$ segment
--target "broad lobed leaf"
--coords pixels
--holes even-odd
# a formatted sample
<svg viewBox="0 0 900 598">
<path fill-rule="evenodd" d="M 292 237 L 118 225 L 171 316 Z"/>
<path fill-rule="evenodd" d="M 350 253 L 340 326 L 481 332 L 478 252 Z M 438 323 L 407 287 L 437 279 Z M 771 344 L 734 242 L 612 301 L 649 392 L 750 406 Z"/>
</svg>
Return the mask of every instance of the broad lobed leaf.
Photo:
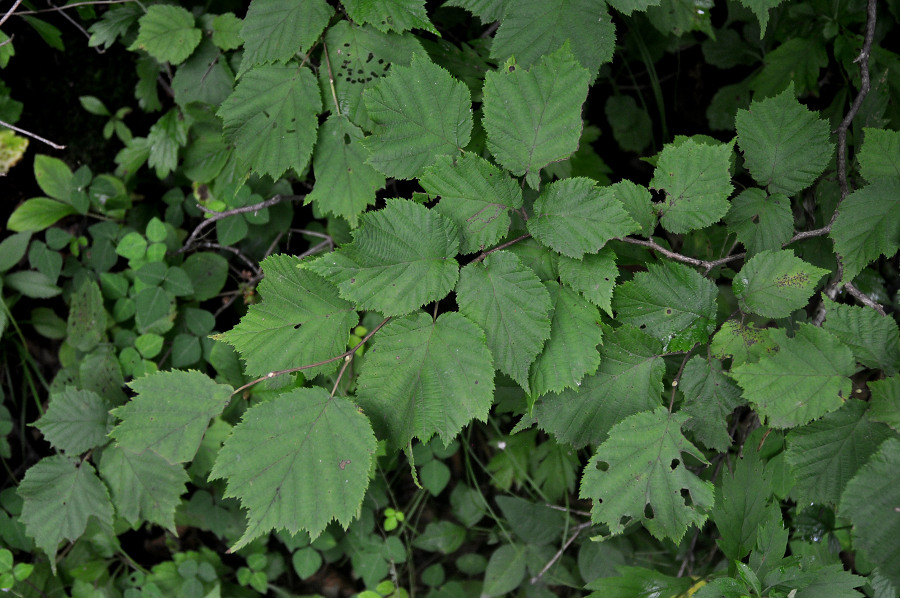
<svg viewBox="0 0 900 598">
<path fill-rule="evenodd" d="M 333 519 L 345 527 L 357 516 L 369 481 L 368 475 L 376 446 L 376 441 L 369 422 L 348 399 L 330 396 L 323 388 L 301 388 L 284 393 L 271 400 L 258 404 L 247 411 L 219 452 L 209 479 L 224 479 L 227 484 L 225 495 L 239 498 L 248 515 L 248 528 L 231 549 L 233 551 L 271 530 L 285 530 L 292 534 L 305 530 L 315 539 Z"/>
<path fill-rule="evenodd" d="M 593 522 L 606 524 L 613 536 L 624 532 L 624 522 L 639 520 L 655 538 L 668 538 L 679 542 L 690 525 L 702 526 L 714 502 L 713 487 L 711 483 L 702 480 L 685 467 L 683 452 L 704 463 L 708 463 L 701 452 L 685 439 L 680 429 L 686 419 L 685 415 L 668 413 L 664 407 L 655 410 L 639 413 L 620 422 L 610 430 L 609 439 L 602 444 L 586 466 L 580 489 L 580 497 L 594 501 L 591 513 Z M 685 502 L 682 490 L 689 494 L 691 502 Z"/>
<path fill-rule="evenodd" d="M 386 439 L 393 448 L 406 448 L 415 437 L 424 443 L 436 434 L 447 444 L 473 419 L 485 421 L 493 399 L 494 381 L 494 366 L 482 330 L 462 315 L 452 312 L 442 314 L 435 320 L 423 313 L 412 314 L 392 321 L 380 331 L 374 346 L 366 355 L 366 360 L 358 381 L 358 399 L 364 411 L 371 419 L 379 436 Z"/>
<path fill-rule="evenodd" d="M 260 263 L 265 277 L 258 287 L 262 302 L 251 306 L 239 324 L 229 331 L 213 337 L 232 345 L 244 357 L 246 374 L 253 376 L 262 376 L 272 371 L 293 368 L 316 363 L 339 355 L 345 351 L 349 330 L 360 321 L 355 306 L 339 296 L 337 288 L 317 274 L 299 268 L 301 261 L 296 257 L 285 255 L 273 255 Z M 331 363 L 304 372 L 311 380 L 315 375 L 333 371 L 339 364 Z"/>
<path fill-rule="evenodd" d="M 517 176 L 524 175 L 531 188 L 538 188 L 540 169 L 551 163 L 568 158 L 577 148 L 582 129 L 581 107 L 587 97 L 589 73 L 579 66 L 567 45 L 547 56 L 527 70 L 512 63 L 500 71 L 488 72 L 485 77 L 484 92 L 484 128 L 487 134 L 487 147 L 499 163 Z"/>
<path fill-rule="evenodd" d="M 471 263 L 462 269 L 456 291 L 459 311 L 481 327 L 485 332 L 488 346 L 494 358 L 495 366 L 518 382 L 527 392 L 529 369 L 546 341 L 550 336 L 550 313 L 552 306 L 549 294 L 532 269 L 526 266 L 512 253 L 505 251 L 498 251 L 489 255 L 481 262 Z"/>
<path fill-rule="evenodd" d="M 429 302 L 440 300 L 450 292 L 459 277 L 459 268 L 455 258 L 459 245 L 459 231 L 453 222 L 439 214 L 409 200 L 391 198 L 383 210 L 363 214 L 360 228 L 353 232 L 353 241 L 334 252 L 301 265 L 336 284 L 341 297 L 356 304 L 357 308 L 373 310 L 389 316 L 407 314 Z"/>
</svg>

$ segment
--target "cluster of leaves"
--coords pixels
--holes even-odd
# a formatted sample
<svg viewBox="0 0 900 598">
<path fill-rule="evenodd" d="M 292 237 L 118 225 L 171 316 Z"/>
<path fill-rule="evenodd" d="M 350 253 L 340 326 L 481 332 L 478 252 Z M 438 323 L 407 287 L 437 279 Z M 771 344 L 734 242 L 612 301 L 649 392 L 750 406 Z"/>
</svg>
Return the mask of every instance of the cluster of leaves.
<svg viewBox="0 0 900 598">
<path fill-rule="evenodd" d="M 33 570 L 5 559 L 1 573 L 18 591 L 57 591 L 59 562 L 74 595 L 249 595 L 275 590 L 284 575 L 310 580 L 326 565 L 348 562 L 371 596 L 401 596 L 425 586 L 431 596 L 546 596 L 589 589 L 597 596 L 894 596 L 900 586 L 900 490 L 892 473 L 900 464 L 900 335 L 896 319 L 900 205 L 900 100 L 898 55 L 879 45 L 899 16 L 855 3 L 731 3 L 715 23 L 705 3 L 451 0 L 429 14 L 423 1 L 252 0 L 243 17 L 166 4 L 113 6 L 91 21 L 89 46 L 136 52 L 138 108 L 162 114 L 142 137 L 125 125 L 129 107 L 113 111 L 92 95 L 80 101 L 123 144 L 112 175 L 37 155 L 33 173 L 44 195 L 17 206 L 0 247 L 4 325 L 12 321 L 24 348 L 27 341 L 12 312 L 18 299 L 64 299 L 66 319 L 44 304 L 25 317 L 37 335 L 59 342 L 59 363 L 37 428 L 53 450 L 0 495 L 0 535 L 17 561 L 31 553 Z M 706 113 L 710 135 L 670 136 L 657 65 L 682 47 L 698 47 L 710 68 L 738 69 L 744 79 L 716 90 Z M 126 530 L 152 526 L 171 533 L 204 529 L 246 560 L 234 568 L 211 548 L 181 550 L 149 569 L 122 558 L 130 576 L 111 566 Z M 612 176 L 603 146 L 647 156 L 645 183 Z M 847 82 L 823 111 L 807 107 L 825 68 Z M 642 64 L 650 93 L 636 98 L 620 92 L 619 74 Z M 308 204 L 317 221 L 292 230 L 296 200 Z M 137 192 L 154 177 L 167 189 L 151 202 Z M 445 496 L 444 516 L 428 515 L 427 499 Z M 218 317 L 240 302 L 239 322 Z M 608 124 L 590 120 L 600 99 Z M 294 235 L 313 245 L 297 256 Z"/>
</svg>

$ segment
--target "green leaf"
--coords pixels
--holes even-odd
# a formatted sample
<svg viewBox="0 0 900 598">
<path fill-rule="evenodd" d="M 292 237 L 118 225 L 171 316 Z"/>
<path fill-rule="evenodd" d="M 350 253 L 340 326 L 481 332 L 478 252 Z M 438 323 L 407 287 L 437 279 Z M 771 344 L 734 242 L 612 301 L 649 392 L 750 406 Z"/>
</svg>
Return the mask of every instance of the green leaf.
<svg viewBox="0 0 900 598">
<path fill-rule="evenodd" d="M 544 504 L 534 503 L 517 496 L 497 496 L 495 500 L 513 532 L 524 542 L 533 545 L 538 545 L 556 542 L 562 534 L 566 524 L 565 514 Z"/>
<path fill-rule="evenodd" d="M 219 414 L 229 402 L 232 392 L 231 386 L 216 383 L 200 372 L 176 370 L 156 373 L 132 381 L 128 385 L 138 394 L 130 402 L 110 412 L 122 420 L 110 434 L 122 448 L 138 453 L 151 450 L 170 463 L 183 463 L 191 460 L 195 454 L 211 418 Z"/>
<path fill-rule="evenodd" d="M 248 528 L 231 548 L 232 553 L 270 530 L 283 529 L 293 534 L 305 529 L 315 539 L 333 519 L 346 527 L 358 514 L 369 480 L 368 476 L 377 442 L 368 421 L 348 399 L 331 396 L 322 388 L 300 388 L 249 408 L 220 451 L 209 479 L 225 479 L 227 483 L 225 497 L 237 497 L 248 512 Z"/>
<path fill-rule="evenodd" d="M 491 46 L 491 57 L 501 64 L 513 55 L 523 68 L 531 67 L 544 57 L 555 52 L 568 41 L 575 57 L 583 68 L 587 70 L 591 79 L 595 77 L 601 65 L 611 60 L 615 44 L 615 28 L 604 5 L 590 0 L 516 0 L 509 2 Z"/>
<path fill-rule="evenodd" d="M 752 312 L 768 318 L 779 318 L 788 317 L 794 311 L 807 305 L 819 281 L 829 271 L 811 265 L 796 257 L 792 250 L 767 251 L 759 253 L 749 260 L 735 277 L 732 284 L 733 289 L 742 310 Z"/>
<path fill-rule="evenodd" d="M 680 596 L 691 590 L 691 578 L 679 578 L 663 574 L 657 571 L 640 567 L 622 566 L 616 566 L 615 570 L 620 573 L 620 577 L 605 577 L 596 579 L 585 587 L 598 591 L 588 595 L 588 598 L 654 598 L 658 596 Z"/>
<path fill-rule="evenodd" d="M 733 367 L 746 363 L 759 361 L 764 355 L 773 353 L 778 350 L 769 336 L 769 329 L 759 328 L 752 323 L 744 324 L 736 320 L 729 320 L 724 323 L 714 337 L 710 346 L 712 356 L 718 359 L 724 359 L 731 358 Z"/>
<path fill-rule="evenodd" d="M 204 39 L 195 52 L 187 61 L 178 68 L 172 80 L 172 89 L 174 93 L 176 103 L 183 107 L 192 102 L 201 102 L 215 106 L 221 105 L 231 92 L 234 84 L 234 73 L 226 61 L 222 59 L 221 52 L 211 41 Z M 187 147 L 186 152 L 190 152 L 194 144 Z M 188 155 L 183 155 L 186 163 Z M 216 175 L 212 175 L 208 180 L 212 179 Z"/>
<path fill-rule="evenodd" d="M 841 257 L 844 268 L 844 280 L 852 280 L 870 263 L 881 255 L 892 257 L 900 247 L 900 179 L 881 179 L 850 194 L 840 205 L 839 212 L 829 236 L 833 239 L 835 252 Z"/>
<path fill-rule="evenodd" d="M 97 283 L 91 280 L 85 280 L 72 295 L 67 325 L 67 342 L 75 348 L 84 352 L 90 351 L 104 338 L 106 326 L 106 315 L 101 291 Z"/>
<path fill-rule="evenodd" d="M 379 332 L 373 349 L 366 352 L 366 360 L 358 381 L 358 401 L 380 435 L 396 448 L 407 447 L 414 437 L 425 443 L 437 433 L 446 444 L 473 419 L 485 421 L 493 399 L 493 364 L 482 331 L 464 316 L 451 312 L 442 314 L 435 320 L 423 313 L 413 314 L 393 321 Z"/>
<path fill-rule="evenodd" d="M 715 326 L 717 288 L 714 283 L 687 266 L 669 260 L 659 264 L 650 264 L 647 271 L 636 274 L 633 280 L 618 286 L 614 298 L 613 307 L 620 322 L 644 329 L 653 336 L 661 340 L 665 351 L 682 351 L 690 349 L 697 343 L 706 343 Z"/>
<path fill-rule="evenodd" d="M 144 12 L 139 6 L 128 4 L 115 6 L 104 12 L 101 18 L 90 26 L 88 30 L 91 34 L 88 43 L 89 47 L 103 46 L 104 51 L 109 49 L 119 37 L 125 35 L 131 26 Z"/>
<path fill-rule="evenodd" d="M 174 516 L 176 507 L 180 504 L 180 497 L 186 490 L 186 484 L 189 478 L 183 467 L 177 464 L 171 464 L 151 450 L 136 454 L 119 446 L 112 446 L 105 449 L 99 464 L 100 473 L 109 488 L 117 513 L 132 525 L 137 526 L 144 521 L 159 525 L 176 534 Z"/>
<path fill-rule="evenodd" d="M 306 167 L 316 139 L 317 114 L 321 109 L 321 98 L 315 77 L 308 68 L 290 65 L 280 66 L 258 66 L 245 74 L 235 90 L 222 105 L 218 113 L 223 120 L 225 138 L 234 143 L 239 161 L 257 172 L 278 179 L 290 168 L 299 173 Z"/>
<path fill-rule="evenodd" d="M 385 185 L 385 177 L 365 162 L 368 154 L 362 144 L 363 132 L 344 116 L 332 116 L 319 128 L 319 138 L 313 157 L 313 166 L 315 173 L 315 184 L 312 192 L 307 195 L 305 203 L 315 203 L 321 211 L 345 218 L 354 229 L 357 225 L 358 215 L 374 204 L 376 191 Z"/>
<path fill-rule="evenodd" d="M 638 224 L 640 233 L 647 237 L 651 236 L 657 224 L 657 217 L 653 211 L 650 192 L 647 188 L 627 180 L 623 180 L 609 187 L 634 221 Z"/>
<path fill-rule="evenodd" d="M 305 54 L 316 41 L 327 25 L 335 10 L 323 0 L 306 0 L 286 3 L 279 0 L 253 0 L 248 9 L 239 35 L 244 41 L 244 52 L 238 75 L 242 74 L 255 65 L 274 62 L 284 63 L 297 54 Z"/>
<path fill-rule="evenodd" d="M 500 71 L 492 71 L 485 74 L 483 110 L 488 149 L 500 164 L 517 176 L 524 175 L 530 186 L 536 189 L 540 182 L 539 171 L 548 164 L 566 159 L 577 149 L 582 130 L 581 108 L 587 96 L 589 73 L 578 65 L 567 45 L 553 53 L 545 56 L 529 70 L 512 64 Z"/>
<path fill-rule="evenodd" d="M 585 375 L 593 373 L 600 362 L 600 354 L 597 349 L 602 341 L 602 331 L 600 325 L 600 316 L 595 306 L 588 303 L 572 290 L 553 282 L 549 282 L 544 284 L 549 292 L 553 307 L 549 338 L 531 367 L 529 382 L 532 396 L 537 397 L 550 391 L 559 392 L 566 388 L 575 388 L 580 386 Z"/>
<path fill-rule="evenodd" d="M 243 42 L 240 33 L 242 27 L 243 21 L 230 11 L 216 16 L 212 19 L 212 34 L 211 39 L 215 46 L 225 51 L 232 50 L 239 48 Z"/>
<path fill-rule="evenodd" d="M 728 198 L 732 191 L 730 168 L 732 144 L 707 145 L 690 138 L 678 145 L 667 143 L 660 155 L 649 187 L 665 191 L 666 200 L 657 207 L 661 215 L 661 223 L 668 231 L 680 234 L 703 228 L 718 221 L 728 212 L 729 206 Z"/>
<path fill-rule="evenodd" d="M 895 587 L 900 587 L 900 520 L 896 508 L 900 501 L 900 485 L 896 481 L 896 475 L 900 467 L 900 440 L 892 438 L 883 443 L 878 451 L 849 482 L 841 497 L 839 515 L 849 519 L 852 524 L 852 536 L 855 547 L 862 549 L 870 561 L 879 567 L 880 574 L 888 578 Z"/>
<path fill-rule="evenodd" d="M 6 272 L 18 263 L 25 255 L 28 250 L 31 235 L 28 231 L 11 235 L 0 241 L 0 273 Z"/>
<path fill-rule="evenodd" d="M 413 55 L 424 52 L 423 47 L 415 37 L 410 34 L 397 35 L 380 32 L 370 26 L 355 26 L 349 21 L 343 20 L 328 29 L 325 38 L 334 81 L 329 79 L 327 69 L 320 69 L 320 83 L 323 89 L 329 89 L 333 83 L 340 113 L 346 116 L 356 125 L 370 132 L 375 126 L 366 109 L 362 94 L 365 89 L 375 86 L 394 64 L 408 66 Z M 333 111 L 337 109 L 332 102 L 326 102 L 325 109 Z"/>
<path fill-rule="evenodd" d="M 823 302 L 827 318 L 822 327 L 833 334 L 852 350 L 857 361 L 870 368 L 881 369 L 889 376 L 897 373 L 900 368 L 900 330 L 895 319 L 880 315 L 870 308 L 838 304 L 823 296 Z"/>
<path fill-rule="evenodd" d="M 791 196 L 811 185 L 823 171 L 831 159 L 834 146 L 829 139 L 829 124 L 797 102 L 792 83 L 785 91 L 773 98 L 752 102 L 749 110 L 738 110 L 735 121 L 740 149 L 743 153 L 746 165 L 755 180 L 762 186 L 767 186 L 769 193 L 781 193 Z"/>
<path fill-rule="evenodd" d="M 534 212 L 527 222 L 528 231 L 539 241 L 565 256 L 578 259 L 586 253 L 595 254 L 611 239 L 625 236 L 638 230 L 638 226 L 630 217 L 609 187 L 597 187 L 595 182 L 589 178 L 577 177 L 557 181 L 545 187 L 534 204 Z"/>
<path fill-rule="evenodd" d="M 509 210 L 522 208 L 522 193 L 515 181 L 506 173 L 484 159 L 472 153 L 465 153 L 460 157 L 439 156 L 434 165 L 425 170 L 419 181 L 423 189 L 432 196 L 440 196 L 440 201 L 434 209 L 454 222 L 461 232 L 460 252 L 464 254 L 473 253 L 495 244 L 507 234 L 510 226 Z"/>
<path fill-rule="evenodd" d="M 881 178 L 900 178 L 900 136 L 900 131 L 895 131 L 871 128 L 863 128 L 864 134 L 863 142 L 856 157 L 858 161 L 861 175 L 869 182 L 873 182 Z"/>
<path fill-rule="evenodd" d="M 772 474 L 766 469 L 756 450 L 747 450 L 734 466 L 731 474 L 725 473 L 720 484 L 716 489 L 715 505 L 711 511 L 711 516 L 721 537 L 717 543 L 723 554 L 731 561 L 740 560 L 747 556 L 756 545 L 759 531 L 773 507 L 770 502 L 773 493 Z"/>
<path fill-rule="evenodd" d="M 360 320 L 353 305 L 339 297 L 336 288 L 314 273 L 299 269 L 300 259 L 287 255 L 272 255 L 260 263 L 265 276 L 257 289 L 263 301 L 250 307 L 238 325 L 231 330 L 213 337 L 234 346 L 246 361 L 245 373 L 252 376 L 262 376 L 273 370 L 288 369 L 319 362 L 339 355 L 345 351 L 349 332 Z M 334 370 L 337 362 L 303 372 L 310 379 L 321 373 L 328 373 Z"/>
<path fill-rule="evenodd" d="M 593 500 L 592 521 L 607 524 L 612 535 L 621 534 L 629 521 L 641 521 L 646 529 L 657 539 L 670 538 L 678 543 L 690 525 L 702 526 L 714 501 L 712 484 L 702 480 L 688 470 L 683 461 L 682 453 L 686 453 L 704 464 L 708 464 L 702 453 L 683 437 L 680 428 L 688 417 L 681 414 L 671 414 L 661 407 L 653 411 L 636 414 L 620 422 L 611 429 L 608 440 L 601 445 L 586 467 L 579 494 L 581 498 Z M 686 504 L 683 491 L 689 495 L 690 499 Z"/>
<path fill-rule="evenodd" d="M 28 270 L 29 271 L 18 271 L 11 273 L 5 274 L 3 281 L 5 285 L 27 297 L 38 299 L 48 298 L 56 296 L 61 293 L 61 289 L 57 286 L 44 274 L 40 272 Z"/>
<path fill-rule="evenodd" d="M 343 5 L 351 19 L 360 24 L 370 24 L 381 32 L 395 31 L 400 32 L 411 29 L 422 29 L 438 35 L 438 32 L 429 20 L 425 8 L 424 0 L 342 0 Z"/>
<path fill-rule="evenodd" d="M 199 252 L 189 256 L 182 265 L 182 269 L 186 272 L 193 285 L 193 298 L 200 302 L 213 298 L 222 290 L 228 275 L 228 261 L 220 255 L 210 252 Z"/>
<path fill-rule="evenodd" d="M 454 6 L 466 9 L 473 14 L 481 19 L 482 23 L 491 23 L 495 21 L 500 21 L 504 15 L 509 0 L 447 0 L 443 6 Z"/>
<path fill-rule="evenodd" d="M 778 347 L 778 352 L 766 356 L 755 363 L 748 363 L 732 369 L 732 375 L 743 389 L 745 397 L 753 404 L 760 416 L 765 417 L 769 426 L 777 428 L 788 428 L 802 425 L 840 407 L 851 395 L 851 382 L 848 377 L 856 371 L 855 363 L 850 350 L 831 334 L 810 324 L 799 324 L 794 338 L 789 338 L 784 329 L 771 329 L 770 337 Z"/>
<path fill-rule="evenodd" d="M 168 62 L 177 65 L 187 59 L 200 42 L 203 33 L 195 25 L 194 16 L 187 10 L 178 6 L 164 5 L 150 5 L 145 14 L 140 18 L 138 36 L 128 50 L 142 49 L 160 62 Z"/>
<path fill-rule="evenodd" d="M 751 87 L 755 92 L 754 97 L 759 98 L 771 97 L 792 84 L 796 87 L 796 95 L 805 95 L 819 92 L 819 70 L 828 66 L 829 60 L 825 45 L 826 41 L 822 36 L 790 38 L 765 56 L 763 69 L 751 80 Z"/>
<path fill-rule="evenodd" d="M 452 222 L 420 205 L 406 199 L 391 199 L 384 210 L 363 214 L 360 228 L 354 231 L 352 242 L 303 266 L 323 276 L 337 286 L 341 297 L 355 303 L 360 309 L 377 311 L 389 316 L 402 315 L 411 312 L 427 303 L 443 299 L 455 285 L 459 275 L 458 264 L 454 258 L 458 248 L 458 231 Z"/>
<path fill-rule="evenodd" d="M 78 213 L 73 206 L 49 198 L 38 197 L 27 200 L 17 207 L 7 220 L 7 227 L 10 231 L 19 232 L 39 231 L 48 228 L 64 217 Z"/>
<path fill-rule="evenodd" d="M 791 211 L 790 201 L 784 194 L 776 194 L 769 196 L 762 190 L 755 188 L 745 190 L 732 200 L 731 206 L 725 218 L 728 229 L 745 247 L 750 256 L 765 250 L 777 251 L 790 240 L 793 234 L 793 215 Z"/>
<path fill-rule="evenodd" d="M 734 409 L 742 403 L 740 388 L 722 372 L 722 363 L 717 359 L 705 359 L 699 356 L 694 356 L 689 360 L 684 369 L 678 387 L 686 399 L 680 413 L 690 416 L 684 426 L 686 430 L 692 430 L 696 439 L 705 446 L 720 452 L 726 452 L 733 442 L 727 430 L 727 419 Z"/>
<path fill-rule="evenodd" d="M 653 124 L 647 112 L 643 107 L 639 107 L 636 101 L 629 95 L 612 95 L 607 99 L 604 110 L 607 119 L 612 127 L 613 135 L 620 148 L 625 151 L 630 152 L 640 153 L 652 143 L 653 139 L 652 130 Z"/>
<path fill-rule="evenodd" d="M 514 254 L 504 251 L 498 251 L 487 256 L 482 263 L 471 263 L 462 269 L 456 291 L 460 313 L 468 317 L 484 330 L 496 367 L 510 376 L 528 392 L 529 369 L 545 342 L 550 336 L 550 313 L 552 306 L 549 294 L 532 270 L 523 264 Z"/>
<path fill-rule="evenodd" d="M 873 420 L 882 422 L 887 424 L 896 431 L 900 431 L 900 376 L 895 375 L 887 379 L 869 382 L 868 385 L 871 392 L 870 407 L 870 414 Z"/>
<path fill-rule="evenodd" d="M 752 11 L 756 15 L 760 25 L 760 41 L 765 36 L 769 17 L 769 11 L 781 4 L 785 0 L 740 0 L 741 4 Z"/>
<path fill-rule="evenodd" d="M 47 195 L 54 199 L 69 203 L 72 192 L 72 173 L 68 166 L 60 159 L 44 155 L 36 155 L 34 162 L 34 175 L 39 186 Z"/>
<path fill-rule="evenodd" d="M 50 557 L 50 565 L 55 575 L 57 546 L 62 539 L 75 541 L 83 534 L 91 516 L 109 529 L 112 525 L 113 511 L 106 488 L 97 476 L 90 462 L 81 462 L 59 455 L 44 458 L 27 471 L 17 490 L 23 502 L 20 520 L 25 524 L 28 535 L 34 538 L 36 545 Z"/>
<path fill-rule="evenodd" d="M 613 291 L 618 274 L 618 270 L 616 266 L 616 253 L 610 248 L 604 247 L 599 253 L 585 256 L 579 260 L 563 256 L 559 259 L 559 279 L 565 284 L 581 293 L 586 299 L 605 311 L 608 315 L 612 316 L 611 302 Z"/>
<path fill-rule="evenodd" d="M 469 142 L 473 125 L 470 93 L 466 85 L 456 80 L 446 71 L 421 54 L 415 54 L 409 67 L 395 65 L 388 76 L 362 94 L 368 114 L 375 124 L 373 135 L 366 139 L 365 144 L 370 153 L 369 163 L 386 176 L 403 179 L 418 177 L 425 168 L 434 163 L 436 155 L 457 155 Z"/>
<path fill-rule="evenodd" d="M 837 504 L 848 482 L 869 459 L 883 441 L 894 435 L 886 425 L 871 421 L 868 416 L 866 403 L 852 398 L 839 410 L 825 415 L 822 419 L 791 431 L 787 436 L 786 458 L 792 467 L 795 483 L 792 493 L 799 503 L 826 503 Z"/>
<path fill-rule="evenodd" d="M 75 455 L 104 444 L 108 441 L 107 435 L 108 405 L 98 394 L 89 390 L 78 390 L 71 386 L 60 392 L 51 392 L 49 407 L 42 417 L 34 423 L 44 436 L 56 449 Z"/>
<path fill-rule="evenodd" d="M 615 424 L 634 414 L 654 409 L 660 405 L 665 364 L 660 356 L 662 348 L 658 341 L 631 326 L 626 325 L 614 330 L 606 329 L 604 343 L 600 350 L 600 367 L 595 375 L 585 377 L 577 388 L 543 396 L 534 404 L 533 414 L 540 428 L 552 434 L 559 442 L 579 447 L 602 442 Z"/>
<path fill-rule="evenodd" d="M 526 572 L 526 549 L 522 546 L 511 544 L 505 544 L 493 552 L 488 562 L 484 575 L 484 582 L 480 596 L 484 598 L 502 596 L 518 588 L 525 578 Z"/>
</svg>

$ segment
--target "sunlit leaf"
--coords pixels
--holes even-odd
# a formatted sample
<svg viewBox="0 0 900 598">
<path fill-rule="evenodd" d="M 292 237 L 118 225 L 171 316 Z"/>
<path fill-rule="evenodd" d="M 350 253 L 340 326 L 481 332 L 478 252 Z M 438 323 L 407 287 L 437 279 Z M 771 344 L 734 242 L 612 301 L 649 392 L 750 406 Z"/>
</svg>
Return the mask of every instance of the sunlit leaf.
<svg viewBox="0 0 900 598">
<path fill-rule="evenodd" d="M 759 253 L 749 260 L 735 277 L 732 286 L 740 305 L 743 310 L 771 318 L 787 317 L 795 310 L 806 306 L 819 281 L 828 271 L 811 265 L 796 257 L 791 250 L 771 251 L 767 250 Z"/>
</svg>

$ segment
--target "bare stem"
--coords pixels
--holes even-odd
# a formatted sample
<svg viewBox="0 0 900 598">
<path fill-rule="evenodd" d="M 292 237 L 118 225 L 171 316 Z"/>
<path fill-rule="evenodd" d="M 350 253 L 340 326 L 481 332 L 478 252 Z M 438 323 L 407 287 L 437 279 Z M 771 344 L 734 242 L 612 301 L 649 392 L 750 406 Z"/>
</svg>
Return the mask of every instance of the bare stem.
<svg viewBox="0 0 900 598">
<path fill-rule="evenodd" d="M 245 206 L 221 212 L 213 212 L 199 205 L 201 210 L 207 213 L 209 217 L 197 225 L 182 247 L 175 255 L 183 253 L 189 249 L 197 237 L 209 226 L 219 220 L 235 215 L 243 213 L 253 212 L 276 205 L 284 200 L 297 201 L 304 199 L 305 196 L 287 196 L 277 195 L 262 202 L 248 206 Z"/>
<path fill-rule="evenodd" d="M 0 119 L 0 125 L 37 140 L 59 150 L 65 149 L 66 145 L 60 145 L 33 133 L 17 127 Z"/>
<path fill-rule="evenodd" d="M 335 89 L 334 78 L 326 42 L 323 39 L 323 52 L 326 62 L 327 70 L 328 72 L 330 89 L 335 108 L 336 114 L 340 116 L 341 112 Z"/>
<path fill-rule="evenodd" d="M 470 263 L 476 263 L 482 261 L 488 255 L 492 253 L 513 245 L 532 236 L 527 233 L 515 239 L 502 244 L 489 250 L 483 252 Z"/>
<path fill-rule="evenodd" d="M 554 565 L 583 530 L 593 525 L 592 521 L 587 521 L 580 524 L 573 528 L 573 533 L 553 556 L 545 565 L 538 574 L 531 578 L 530 583 L 533 585 L 539 582 L 543 575 Z"/>
<path fill-rule="evenodd" d="M 272 371 L 262 377 L 256 379 L 240 387 L 233 392 L 231 396 L 234 396 L 251 387 L 263 381 L 285 374 L 292 373 L 325 365 L 352 355 L 386 324 L 391 320 L 391 317 L 387 317 L 371 331 L 356 345 L 352 348 L 334 357 L 318 362 L 297 367 L 282 370 Z"/>
</svg>

